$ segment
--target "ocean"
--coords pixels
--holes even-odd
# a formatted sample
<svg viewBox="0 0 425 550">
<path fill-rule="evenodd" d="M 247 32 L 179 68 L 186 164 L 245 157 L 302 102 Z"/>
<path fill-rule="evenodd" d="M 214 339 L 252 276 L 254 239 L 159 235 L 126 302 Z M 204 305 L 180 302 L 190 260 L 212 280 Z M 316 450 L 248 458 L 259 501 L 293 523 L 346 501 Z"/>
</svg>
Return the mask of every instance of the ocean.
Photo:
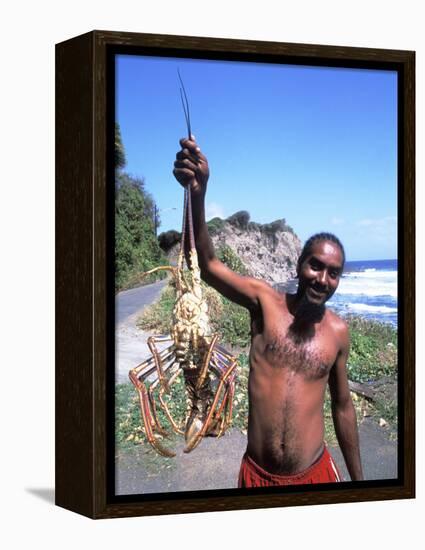
<svg viewBox="0 0 425 550">
<path fill-rule="evenodd" d="M 369 261 L 346 261 L 344 272 L 337 290 L 327 305 L 342 316 L 353 314 L 366 318 L 388 323 L 397 328 L 397 260 L 373 260 Z"/>
<path fill-rule="evenodd" d="M 340 281 L 339 287 L 333 297 L 327 302 L 327 306 L 343 317 L 349 315 L 356 315 L 381 322 L 388 323 L 397 328 L 397 260 L 370 260 L 366 261 L 346 261 L 344 273 Z M 292 281 L 284 285 L 277 285 L 283 290 L 294 292 L 296 288 L 296 282 Z"/>
</svg>

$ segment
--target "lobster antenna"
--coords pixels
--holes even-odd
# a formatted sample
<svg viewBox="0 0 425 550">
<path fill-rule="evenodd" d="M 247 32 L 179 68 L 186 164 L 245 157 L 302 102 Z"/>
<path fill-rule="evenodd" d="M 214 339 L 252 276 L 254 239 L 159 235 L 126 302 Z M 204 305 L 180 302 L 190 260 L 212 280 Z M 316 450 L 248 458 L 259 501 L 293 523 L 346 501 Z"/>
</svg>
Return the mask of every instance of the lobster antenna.
<svg viewBox="0 0 425 550">
<path fill-rule="evenodd" d="M 180 95 L 184 112 L 186 121 L 188 134 L 188 138 L 191 139 L 191 128 L 190 119 L 189 104 L 185 88 L 179 69 L 177 69 L 179 80 L 181 85 L 180 88 Z"/>
<path fill-rule="evenodd" d="M 196 249 L 193 226 L 191 195 L 190 191 L 186 188 L 185 189 L 183 224 L 182 233 L 181 250 L 184 250 L 184 238 L 186 231 L 186 219 L 188 223 L 189 237 L 190 248 L 195 251 Z M 179 69 L 177 68 L 178 75 L 181 86 L 180 87 L 180 93 L 181 99 L 186 121 L 188 134 L 188 138 L 191 139 L 192 137 L 190 119 L 189 103 L 183 81 Z"/>
</svg>

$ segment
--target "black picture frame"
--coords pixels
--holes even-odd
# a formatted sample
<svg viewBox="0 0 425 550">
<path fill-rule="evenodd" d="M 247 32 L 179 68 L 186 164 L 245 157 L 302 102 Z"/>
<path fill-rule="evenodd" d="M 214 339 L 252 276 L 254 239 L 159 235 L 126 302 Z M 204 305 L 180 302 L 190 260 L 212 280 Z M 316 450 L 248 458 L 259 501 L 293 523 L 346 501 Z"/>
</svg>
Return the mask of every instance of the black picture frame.
<svg viewBox="0 0 425 550">
<path fill-rule="evenodd" d="M 410 498 L 415 496 L 415 177 L 415 52 L 406 51 L 192 37 L 100 31 L 94 31 L 56 45 L 56 379 L 56 504 L 92 518 L 104 518 L 348 502 Z M 120 497 L 114 495 L 114 315 L 113 226 L 114 202 L 112 181 L 114 176 L 113 134 L 114 122 L 112 99 L 114 86 L 113 59 L 118 52 L 148 55 L 341 67 L 391 69 L 398 73 L 398 284 L 403 291 L 399 298 L 399 396 L 398 479 L 343 483 L 325 486 L 258 489 L 254 491 L 238 490 L 155 494 Z"/>
</svg>

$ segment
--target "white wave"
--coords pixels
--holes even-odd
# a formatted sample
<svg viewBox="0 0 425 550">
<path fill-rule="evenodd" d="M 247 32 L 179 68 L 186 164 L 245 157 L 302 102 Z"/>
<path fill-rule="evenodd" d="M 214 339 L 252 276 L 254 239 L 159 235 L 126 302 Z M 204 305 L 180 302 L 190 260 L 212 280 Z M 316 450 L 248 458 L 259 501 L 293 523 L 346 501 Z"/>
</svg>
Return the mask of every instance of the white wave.
<svg viewBox="0 0 425 550">
<path fill-rule="evenodd" d="M 337 293 L 342 294 L 362 295 L 371 296 L 389 296 L 396 299 L 397 297 L 397 277 L 395 272 L 375 272 L 367 274 L 363 273 L 349 274 L 341 278 Z M 381 273 L 387 273 L 383 277 Z M 365 275 L 370 275 L 367 277 L 363 276 Z"/>
<path fill-rule="evenodd" d="M 346 273 L 343 278 L 346 277 L 363 279 L 366 278 L 371 278 L 376 279 L 374 278 L 384 279 L 397 280 L 397 271 L 392 270 L 390 271 L 378 271 L 372 268 L 359 272 L 354 271 Z"/>
<path fill-rule="evenodd" d="M 347 309 L 348 309 L 357 313 L 362 312 L 362 313 L 381 314 L 386 314 L 397 313 L 397 308 L 385 306 L 374 306 L 366 304 L 358 303 L 350 303 L 346 304 Z"/>
</svg>

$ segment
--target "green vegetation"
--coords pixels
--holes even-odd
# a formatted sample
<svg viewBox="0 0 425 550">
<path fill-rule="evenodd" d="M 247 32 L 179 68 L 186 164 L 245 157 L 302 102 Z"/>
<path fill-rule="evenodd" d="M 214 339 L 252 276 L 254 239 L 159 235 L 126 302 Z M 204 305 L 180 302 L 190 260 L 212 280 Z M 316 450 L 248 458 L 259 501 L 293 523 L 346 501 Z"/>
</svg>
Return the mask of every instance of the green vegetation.
<svg viewBox="0 0 425 550">
<path fill-rule="evenodd" d="M 391 388 L 395 389 L 396 394 L 397 374 L 397 332 L 391 325 L 361 318 L 356 316 L 346 318 L 349 328 L 351 343 L 347 367 L 348 378 L 353 381 L 362 383 L 369 382 L 373 383 L 386 377 L 389 381 L 384 384 L 382 392 L 377 392 L 372 403 L 353 393 L 352 396 L 357 415 L 358 423 L 362 420 L 363 416 L 370 416 L 379 421 L 383 417 L 393 431 L 394 438 L 397 425 L 397 404 L 396 395 L 391 395 Z M 327 443 L 332 444 L 336 442 L 331 413 L 329 392 L 327 392 L 325 403 L 325 431 Z"/>
<path fill-rule="evenodd" d="M 373 416 L 377 419 L 383 418 L 387 422 L 389 423 L 392 428 L 396 428 L 398 420 L 398 406 L 396 397 L 392 399 L 379 398 L 375 401 L 373 410 L 372 411 Z"/>
<path fill-rule="evenodd" d="M 170 230 L 162 233 L 158 236 L 159 245 L 162 250 L 166 252 L 170 250 L 175 244 L 180 243 L 181 239 L 181 233 L 174 230 Z"/>
<path fill-rule="evenodd" d="M 151 331 L 156 334 L 169 334 L 172 320 L 172 313 L 176 298 L 175 286 L 170 282 L 162 291 L 159 300 L 151 305 L 146 307 L 142 315 L 137 322 L 137 326 L 143 330 Z"/>
<path fill-rule="evenodd" d="M 126 157 L 121 135 L 119 124 L 115 123 L 115 145 L 114 149 L 115 155 L 115 170 L 119 170 L 124 168 L 126 164 Z"/>
<path fill-rule="evenodd" d="M 289 232 L 294 234 L 292 227 L 287 224 L 285 219 L 279 219 L 270 223 L 259 225 L 260 230 L 265 233 L 274 235 L 277 231 L 282 231 Z"/>
<path fill-rule="evenodd" d="M 116 443 L 122 448 L 128 445 L 136 444 L 145 439 L 145 428 L 142 420 L 138 395 L 133 385 L 127 384 L 117 384 L 115 391 L 115 431 Z M 171 387 L 170 393 L 164 395 L 164 399 L 174 420 L 180 425 L 184 422 L 186 411 L 186 397 L 183 376 L 182 373 Z M 157 407 L 157 412 L 159 423 L 171 434 L 172 430 L 167 417 L 162 408 Z"/>
<path fill-rule="evenodd" d="M 248 346 L 250 342 L 250 320 L 248 311 L 244 308 L 222 297 L 223 303 L 223 310 L 220 318 L 215 320 L 213 324 L 214 328 L 220 334 L 222 342 L 235 348 L 244 348 Z"/>
<path fill-rule="evenodd" d="M 246 433 L 248 422 L 248 389 L 249 361 L 248 356 L 245 352 L 238 355 L 238 368 L 236 381 L 236 385 L 233 408 L 232 426 L 237 428 L 244 433 Z"/>
<path fill-rule="evenodd" d="M 250 216 L 249 212 L 245 211 L 238 211 L 232 215 L 227 218 L 226 221 L 235 227 L 242 229 L 247 229 L 250 220 Z"/>
<path fill-rule="evenodd" d="M 143 430 L 140 409 L 138 405 L 139 401 L 133 385 L 127 384 L 117 384 L 115 390 L 115 434 L 117 444 L 122 446 L 131 441 L 135 443 L 139 442 Z"/>
<path fill-rule="evenodd" d="M 125 154 L 118 125 L 115 127 L 115 159 L 116 163 L 115 180 L 115 287 L 117 291 L 140 283 L 140 274 L 157 266 L 166 264 L 167 262 L 159 246 L 155 233 L 155 227 L 159 222 L 154 201 L 151 195 L 145 190 L 145 181 L 141 178 L 136 178 L 121 171 L 125 165 Z M 165 272 L 160 272 L 151 276 L 146 282 L 165 277 Z"/>
<path fill-rule="evenodd" d="M 207 222 L 207 225 L 210 236 L 214 236 L 221 232 L 224 226 L 225 222 L 221 218 L 217 217 L 214 218 Z"/>
<path fill-rule="evenodd" d="M 325 394 L 324 409 L 324 438 L 328 446 L 332 446 L 337 444 L 337 440 L 333 423 L 331 403 L 330 394 L 328 387 Z M 355 409 L 357 420 L 357 424 L 359 425 L 363 418 L 364 412 L 366 409 L 367 405 L 364 399 L 360 398 L 355 394 L 352 394 L 353 404 Z"/>
<path fill-rule="evenodd" d="M 351 341 L 350 352 L 347 364 L 349 379 L 358 382 L 365 382 L 371 380 L 375 380 L 384 376 L 397 377 L 397 332 L 391 325 L 368 320 L 353 316 L 347 319 L 349 327 Z"/>
<path fill-rule="evenodd" d="M 231 247 L 226 244 L 223 244 L 217 249 L 216 254 L 219 260 L 220 260 L 232 270 L 242 275 L 247 275 L 248 271 L 246 267 L 238 255 L 233 251 Z"/>
<path fill-rule="evenodd" d="M 218 217 L 216 217 L 207 222 L 208 230 L 210 235 L 214 236 L 220 233 L 223 229 L 226 223 L 228 223 L 236 228 L 244 230 L 256 230 L 268 235 L 275 235 L 277 231 L 282 231 L 289 232 L 295 235 L 293 228 L 287 224 L 284 218 L 276 220 L 272 222 L 264 224 L 252 221 L 250 221 L 250 214 L 246 211 L 238 211 L 224 220 Z"/>
</svg>

